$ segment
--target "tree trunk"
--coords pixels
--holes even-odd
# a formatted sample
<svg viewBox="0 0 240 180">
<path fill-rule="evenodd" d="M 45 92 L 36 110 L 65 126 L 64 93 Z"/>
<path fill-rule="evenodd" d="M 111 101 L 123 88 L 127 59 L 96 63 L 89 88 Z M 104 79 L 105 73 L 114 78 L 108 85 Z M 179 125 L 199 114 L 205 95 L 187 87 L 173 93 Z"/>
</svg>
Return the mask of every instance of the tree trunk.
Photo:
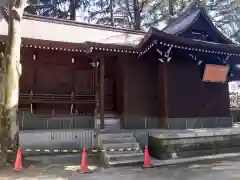
<svg viewBox="0 0 240 180">
<path fill-rule="evenodd" d="M 173 2 L 174 4 L 173 0 L 168 0 L 168 3 L 169 15 L 173 16 L 174 15 L 173 6 Z"/>
<path fill-rule="evenodd" d="M 7 155 L 5 151 L 5 144 L 7 143 L 9 135 L 4 132 L 4 130 L 6 126 L 4 121 L 3 120 L 3 114 L 5 99 L 5 88 L 6 80 L 5 82 L 6 68 L 6 64 L 5 60 L 4 55 L 5 54 L 1 53 L 0 60 L 1 61 L 0 66 L 1 66 L 0 71 L 0 151 L 1 149 L 0 156 L 0 166 L 1 168 L 4 164 L 5 165 L 7 159 Z"/>
<path fill-rule="evenodd" d="M 141 28 L 141 19 L 140 12 L 139 1 L 137 0 L 133 0 L 134 10 L 134 29 L 136 30 L 140 30 Z"/>
<path fill-rule="evenodd" d="M 20 54 L 21 44 L 21 28 L 20 24 L 25 6 L 27 0 L 9 0 L 8 11 L 8 19 L 6 19 L 8 22 L 8 39 L 6 48 L 4 56 L 4 60 L 6 64 L 6 70 L 5 68 L 6 74 L 5 78 L 4 103 L 3 112 L 1 122 L 1 138 L 1 146 L 2 152 L 7 148 L 16 148 L 18 144 L 18 131 L 19 131 L 17 119 L 17 114 L 19 91 L 19 78 L 21 74 Z M 6 161 L 7 157 L 6 153 L 2 153 L 2 161 Z"/>
<path fill-rule="evenodd" d="M 76 18 L 76 7 L 75 0 L 70 0 L 70 20 L 74 20 L 75 22 Z"/>
<path fill-rule="evenodd" d="M 115 23 L 114 22 L 114 2 L 113 1 L 115 0 L 110 0 L 110 15 L 111 21 L 111 25 L 113 28 Z"/>
</svg>

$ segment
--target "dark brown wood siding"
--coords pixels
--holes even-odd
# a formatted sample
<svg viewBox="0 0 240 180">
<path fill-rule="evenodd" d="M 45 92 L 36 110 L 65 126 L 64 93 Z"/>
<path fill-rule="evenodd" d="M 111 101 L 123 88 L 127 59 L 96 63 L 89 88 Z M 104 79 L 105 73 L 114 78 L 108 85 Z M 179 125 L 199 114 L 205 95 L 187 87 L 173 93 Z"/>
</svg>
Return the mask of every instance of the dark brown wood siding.
<svg viewBox="0 0 240 180">
<path fill-rule="evenodd" d="M 71 58 L 72 58 L 70 53 L 54 51 L 39 50 L 37 51 L 36 70 L 36 83 L 34 89 L 34 93 L 45 94 L 70 94 L 72 90 L 72 83 L 71 70 L 72 72 L 71 65 Z"/>
<path fill-rule="evenodd" d="M 115 78 L 116 78 L 115 83 L 115 95 L 116 95 L 114 99 L 115 101 L 116 111 L 118 114 L 122 114 L 123 112 L 123 108 L 124 98 L 123 94 L 124 90 L 123 75 L 123 71 L 124 59 L 123 60 L 122 56 L 119 56 L 117 60 L 116 61 L 116 68 L 115 75 L 116 73 Z"/>
<path fill-rule="evenodd" d="M 22 66 L 22 75 L 20 77 L 19 81 L 20 93 L 30 93 L 31 90 L 33 90 L 34 82 L 34 70 L 33 65 L 34 67 L 34 61 L 33 56 L 34 52 L 29 49 L 22 49 L 21 52 L 21 61 L 20 59 Z"/>
<path fill-rule="evenodd" d="M 177 118 L 202 117 L 230 117 L 229 102 L 228 83 L 220 84 L 222 83 L 203 83 L 201 79 L 199 71 L 197 65 L 192 63 L 186 62 L 173 62 L 167 64 L 168 92 L 168 117 L 173 118 Z"/>
<path fill-rule="evenodd" d="M 20 93 L 30 94 L 30 90 L 33 90 L 33 109 L 35 113 L 46 114 L 50 114 L 55 113 L 55 115 L 65 114 L 69 115 L 71 111 L 71 95 L 73 91 L 75 96 L 81 95 L 82 99 L 75 104 L 72 112 L 85 113 L 92 113 L 95 106 L 94 98 L 95 94 L 94 83 L 94 70 L 90 63 L 88 56 L 83 53 L 77 53 L 62 51 L 56 51 L 26 48 L 22 48 L 21 59 L 23 70 L 22 75 L 20 78 Z M 23 102 L 20 97 L 20 107 L 30 107 L 30 101 L 22 103 Z M 35 61 L 32 54 L 36 54 L 36 59 Z M 59 98 L 66 98 L 63 100 L 59 100 Z"/>
<path fill-rule="evenodd" d="M 167 117 L 167 113 L 166 115 L 168 108 L 165 106 L 167 106 L 166 102 L 167 100 L 166 96 L 167 96 L 166 90 L 168 89 L 165 89 L 165 80 L 166 76 L 165 71 L 164 67 L 165 68 L 164 64 L 159 62 L 158 65 L 158 83 L 157 81 L 158 87 L 158 106 L 159 114 L 158 112 L 159 117 L 163 118 Z"/>
<path fill-rule="evenodd" d="M 132 57 L 127 60 L 126 67 L 126 76 L 125 76 L 127 96 L 127 106 L 126 113 L 131 114 L 141 115 L 148 116 L 158 116 L 159 112 L 158 93 L 158 65 L 156 60 L 149 58 L 143 59 L 139 59 Z"/>
</svg>

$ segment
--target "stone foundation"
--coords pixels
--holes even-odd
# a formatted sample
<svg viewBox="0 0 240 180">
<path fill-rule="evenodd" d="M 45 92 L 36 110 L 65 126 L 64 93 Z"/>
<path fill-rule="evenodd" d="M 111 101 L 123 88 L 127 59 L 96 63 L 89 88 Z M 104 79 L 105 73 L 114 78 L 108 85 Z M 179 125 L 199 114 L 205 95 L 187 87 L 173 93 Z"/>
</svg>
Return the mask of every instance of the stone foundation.
<svg viewBox="0 0 240 180">
<path fill-rule="evenodd" d="M 167 121 L 167 128 L 170 129 L 189 129 L 206 128 L 215 128 L 228 127 L 232 127 L 232 117 L 199 117 L 197 118 L 168 118 Z"/>
<path fill-rule="evenodd" d="M 190 129 L 205 128 L 209 128 L 232 127 L 232 117 L 208 117 L 188 118 L 168 118 L 166 119 L 157 117 L 130 115 L 121 116 L 121 121 L 123 122 L 125 130 L 126 129 L 158 129 L 156 128 L 165 129 Z"/>
<path fill-rule="evenodd" d="M 153 131 L 149 133 L 148 141 L 150 154 L 154 157 L 161 159 L 165 159 L 178 158 L 183 158 L 200 156 L 217 154 L 224 153 L 231 153 L 240 151 L 240 128 L 228 128 L 224 129 L 216 128 L 217 129 L 212 129 L 178 130 L 171 130 Z"/>
</svg>

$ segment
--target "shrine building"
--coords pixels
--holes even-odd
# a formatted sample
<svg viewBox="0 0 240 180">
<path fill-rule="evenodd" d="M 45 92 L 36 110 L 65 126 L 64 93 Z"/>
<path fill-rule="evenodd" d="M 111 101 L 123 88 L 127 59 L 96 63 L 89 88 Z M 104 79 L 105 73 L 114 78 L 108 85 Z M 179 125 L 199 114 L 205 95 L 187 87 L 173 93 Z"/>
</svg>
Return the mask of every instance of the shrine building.
<svg viewBox="0 0 240 180">
<path fill-rule="evenodd" d="M 136 31 L 82 23 L 65 20 L 27 15 L 22 19 L 22 46 L 21 53 L 22 75 L 20 79 L 19 108 L 22 129 L 32 129 L 97 128 L 148 129 L 155 128 L 174 129 L 232 127 L 232 119 L 229 104 L 228 82 L 240 79 L 240 70 L 237 66 L 240 54 L 240 46 L 234 43 L 223 35 L 214 25 L 203 8 L 191 6 L 178 18 L 161 30 L 151 27 L 148 32 Z M 2 20 L 0 24 L 0 51 L 4 52 L 7 35 L 7 23 Z"/>
</svg>

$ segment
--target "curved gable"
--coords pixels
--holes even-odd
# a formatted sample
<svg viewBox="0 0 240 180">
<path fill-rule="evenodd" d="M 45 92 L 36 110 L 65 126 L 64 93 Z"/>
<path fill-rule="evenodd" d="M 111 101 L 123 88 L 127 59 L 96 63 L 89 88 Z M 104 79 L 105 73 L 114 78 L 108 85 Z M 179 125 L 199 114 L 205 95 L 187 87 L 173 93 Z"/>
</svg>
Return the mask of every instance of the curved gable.
<svg viewBox="0 0 240 180">
<path fill-rule="evenodd" d="M 186 10 L 183 14 L 179 16 L 176 20 L 171 23 L 165 28 L 162 30 L 165 32 L 173 35 L 185 37 L 185 38 L 198 39 L 211 42 L 221 43 L 228 44 L 232 44 L 233 42 L 221 33 L 212 22 L 206 11 L 204 7 L 199 7 L 196 3 L 192 3 Z"/>
</svg>

